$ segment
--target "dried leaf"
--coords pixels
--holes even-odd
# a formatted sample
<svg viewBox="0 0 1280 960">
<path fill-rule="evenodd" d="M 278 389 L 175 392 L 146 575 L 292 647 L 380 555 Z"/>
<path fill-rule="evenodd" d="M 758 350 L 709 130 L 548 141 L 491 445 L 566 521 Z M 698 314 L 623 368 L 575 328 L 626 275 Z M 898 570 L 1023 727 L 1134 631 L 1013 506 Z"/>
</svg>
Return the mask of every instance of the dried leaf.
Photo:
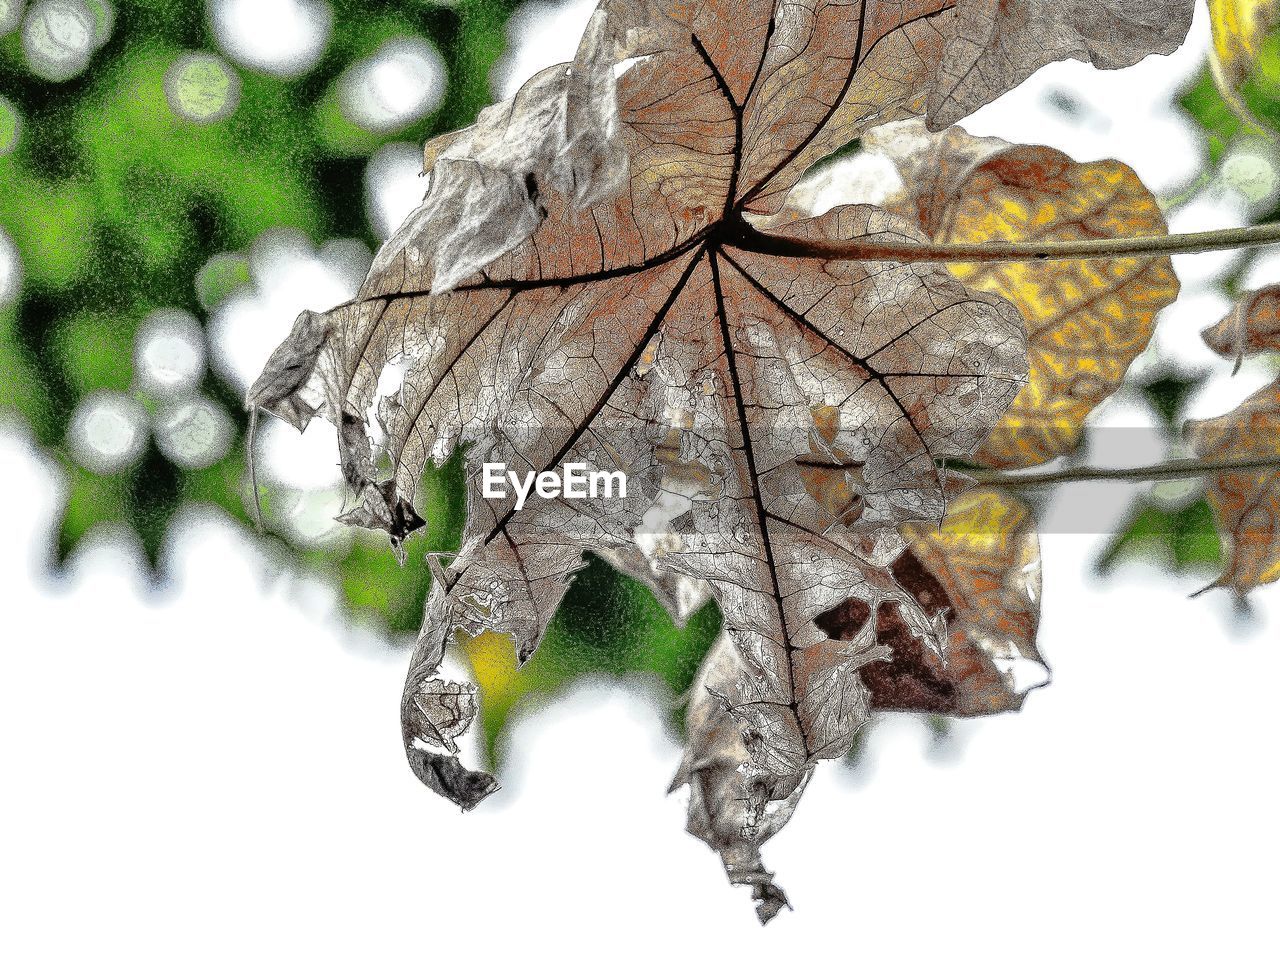
<svg viewBox="0 0 1280 960">
<path fill-rule="evenodd" d="M 1181 45 L 1190 27 L 1193 13 L 1193 0 L 973 0 L 958 4 L 956 26 L 939 71 L 939 84 L 930 101 L 929 127 L 936 131 L 956 122 L 1018 84 L 1047 63 L 1068 59 L 1085 60 L 1102 69 L 1113 69 L 1131 65 L 1151 54 L 1169 54 Z"/>
<path fill-rule="evenodd" d="M 482 110 L 474 126 L 444 135 L 424 148 L 424 169 L 430 176 L 430 188 L 423 204 L 382 247 L 371 270 L 376 273 L 392 265 L 408 244 L 435 267 L 432 287 L 436 293 L 446 292 L 532 235 L 547 214 L 539 195 L 549 189 L 568 199 L 573 208 L 584 211 L 625 186 L 628 160 L 620 142 L 612 39 L 606 35 L 606 18 L 602 10 L 591 18 L 573 64 L 552 66 L 535 75 L 512 99 Z"/>
<path fill-rule="evenodd" d="M 1163 234 L 1167 228 L 1156 201 L 1129 168 L 1113 161 L 1079 164 L 1049 148 L 1014 146 L 994 138 L 973 138 L 958 127 L 932 135 L 918 119 L 878 127 L 863 138 L 864 154 L 845 169 L 819 173 L 826 182 L 823 197 L 856 202 L 866 197 L 867 185 L 856 177 L 857 166 L 888 159 L 902 178 L 899 189 L 880 200 L 885 207 L 918 223 L 936 242 L 1041 241 Z M 1027 326 L 1031 366 L 1030 381 L 975 458 L 989 466 L 1014 468 L 1038 465 L 1077 448 L 1088 413 L 1119 387 L 1128 368 L 1150 341 L 1158 311 L 1175 300 L 1180 289 L 1170 261 L 1164 258 L 951 265 L 951 271 L 971 288 L 996 292 L 1018 306 Z M 817 191 L 811 185 L 797 194 L 776 220 L 796 219 Z"/>
<path fill-rule="evenodd" d="M 1086 416 L 1119 387 L 1129 366 L 1149 344 L 1158 312 L 1176 299 L 1180 287 L 1169 258 L 1058 261 L 1032 264 L 954 265 L 951 270 L 970 287 L 1000 293 L 1018 306 L 1027 324 L 1031 370 L 1030 381 L 977 457 L 990 466 L 1014 467 L 1038 465 L 1077 448 Z M 1079 165 L 1049 148 L 1024 147 L 1007 150 L 976 168 L 959 193 L 944 238 L 953 241 L 988 239 L 1066 240 L 1114 236 L 1153 236 L 1168 232 L 1157 202 L 1129 167 L 1112 160 Z"/>
<path fill-rule="evenodd" d="M 841 670 L 856 671 L 863 683 L 844 688 L 841 712 L 859 726 L 871 710 L 909 710 L 956 716 L 977 716 L 1019 709 L 1028 691 L 1049 678 L 1034 642 L 1039 620 L 1040 584 L 1039 548 L 1033 520 L 1024 504 L 1001 492 L 979 488 L 958 497 L 941 526 L 906 524 L 903 533 L 911 548 L 891 565 L 892 576 L 906 595 L 886 596 L 875 606 L 855 597 L 816 618 L 816 626 L 825 634 L 824 659 Z M 686 720 L 686 756 L 672 787 L 690 786 L 688 830 L 719 851 L 731 881 L 752 888 L 762 922 L 790 904 L 763 864 L 759 848 L 789 820 L 804 780 L 784 796 L 771 779 L 761 776 L 751 750 L 760 746 L 739 736 L 733 704 L 717 694 L 746 669 L 739 647 L 723 635 L 711 650 L 692 689 Z M 829 708 L 831 688 L 818 686 L 814 697 Z M 840 740 L 847 751 L 852 736 Z"/>
<path fill-rule="evenodd" d="M 248 408 L 266 411 L 303 431 L 324 401 L 323 393 L 316 390 L 316 368 L 331 331 L 329 318 L 304 310 L 298 317 L 290 334 L 276 349 L 269 358 L 264 369 L 248 392 L 246 402 Z"/>
<path fill-rule="evenodd" d="M 1280 579 L 1280 545 L 1277 541 L 1277 515 L 1280 510 L 1280 468 L 1213 473 L 1206 490 L 1228 558 L 1227 569 L 1212 587 L 1230 587 L 1241 597 L 1253 589 Z M 1187 424 L 1187 439 L 1198 456 L 1210 462 L 1239 462 L 1280 458 L 1280 432 L 1275 428 L 1280 411 L 1280 381 L 1255 394 L 1230 414 L 1208 421 L 1192 421 Z M 1222 356 L 1235 359 L 1237 371 L 1244 357 L 1280 349 L 1280 287 L 1271 286 L 1244 295 L 1229 315 L 1202 334 L 1207 345 Z"/>
<path fill-rule="evenodd" d="M 803 780 L 779 799 L 768 781 L 753 775 L 750 750 L 730 709 L 713 691 L 731 686 L 747 667 L 737 646 L 727 634 L 722 634 L 711 648 L 692 689 L 686 717 L 686 736 L 690 747 L 670 789 L 689 786 L 687 830 L 719 853 L 731 883 L 750 887 L 760 921 L 767 924 L 783 907 L 791 907 L 785 893 L 762 863 L 760 847 L 786 825 L 794 811 L 805 784 Z"/>
<path fill-rule="evenodd" d="M 883 156 L 892 162 L 902 181 L 896 193 L 884 199 L 881 205 L 919 224 L 929 237 L 938 240 L 949 231 L 953 206 L 971 174 L 985 161 L 1015 147 L 1001 138 L 972 136 L 961 127 L 951 127 L 940 133 L 931 133 L 921 121 L 913 119 L 885 125 L 869 132 L 862 142 L 868 156 Z"/>
<path fill-rule="evenodd" d="M 1073 451 L 1080 442 L 1085 418 L 1102 400 L 1117 391 L 1130 365 L 1149 343 L 1157 313 L 1176 299 L 1180 287 L 1168 258 L 950 265 L 952 272 L 970 288 L 997 293 L 1019 307 L 1027 328 L 1031 378 L 999 426 L 977 454 L 978 461 L 993 467 L 1015 468 L 1037 465 Z M 1045 241 L 1164 234 L 1168 229 L 1157 202 L 1130 168 L 1113 160 L 1081 164 L 1048 147 L 1011 146 L 998 140 L 972 138 L 958 128 L 928 136 L 921 123 L 908 121 L 876 131 L 866 139 L 867 148 L 892 158 L 910 187 L 888 202 L 889 208 L 915 218 L 938 242 Z"/>
<path fill-rule="evenodd" d="M 942 130 L 1012 89 L 1044 65 L 1069 58 L 1082 59 L 1104 69 L 1124 68 L 1153 53 L 1170 54 L 1183 42 L 1192 20 L 1193 0 L 909 0 L 870 0 L 851 5 L 778 5 L 779 16 L 768 22 L 775 41 L 761 64 L 758 111 L 748 111 L 743 183 L 763 182 L 745 191 L 746 210 L 767 215 L 778 211 L 788 190 L 811 165 L 874 126 L 912 116 L 924 116 L 931 130 Z M 763 19 L 755 12 L 772 4 L 733 4 L 732 21 L 744 39 L 738 57 L 748 63 Z M 847 70 L 850 51 L 855 71 Z"/>
<path fill-rule="evenodd" d="M 1280 286 L 1272 286 L 1245 294 L 1238 302 L 1230 314 L 1217 324 L 1203 332 L 1203 339 L 1208 346 L 1223 357 L 1236 360 L 1237 371 L 1244 357 L 1264 352 L 1280 350 Z"/>
<path fill-rule="evenodd" d="M 908 525 L 904 532 L 911 548 L 893 564 L 894 577 L 929 616 L 944 615 L 948 630 L 944 657 L 918 642 L 893 608 L 880 611 L 876 640 L 894 652 L 891 659 L 866 665 L 861 672 L 875 710 L 906 710 L 953 716 L 977 716 L 1018 710 L 1030 689 L 1048 682 L 1048 672 L 1035 645 L 1040 605 L 1040 556 L 1034 520 L 1026 506 L 1008 493 L 982 488 L 963 494 L 952 505 L 942 526 Z M 872 614 L 866 605 L 854 599 L 820 617 L 817 624 L 831 636 L 848 637 L 864 629 Z"/>
<path fill-rule="evenodd" d="M 451 639 L 449 622 L 442 622 L 443 605 L 429 602 L 418 645 L 412 658 L 401 704 L 402 730 L 408 762 L 418 779 L 437 793 L 451 800 L 464 810 L 469 810 L 499 787 L 490 774 L 466 769 L 457 758 L 456 737 L 463 733 L 478 711 L 474 684 L 442 681 L 436 674 L 443 659 L 446 641 Z M 438 580 L 432 587 L 432 596 L 445 592 Z"/>
<path fill-rule="evenodd" d="M 1254 116 L 1243 99 L 1242 89 L 1256 70 L 1264 41 L 1280 24 L 1280 5 L 1274 0 L 1208 0 L 1213 38 L 1211 64 L 1215 81 L 1225 100 L 1242 120 L 1259 127 L 1263 126 Z"/>
<path fill-rule="evenodd" d="M 296 398 L 338 425 L 344 470 L 359 502 L 351 516 L 402 537 L 424 466 L 464 446 L 470 476 L 467 531 L 456 562 L 436 575 L 401 709 L 406 750 L 421 780 L 466 807 L 493 789 L 492 779 L 462 770 L 449 747 L 474 711 L 473 690 L 437 678 L 445 643 L 490 632 L 511 635 L 521 661 L 531 655 L 588 547 L 675 593 L 690 583 L 707 584 L 725 613 L 725 642 L 707 674 L 707 735 L 691 739 L 683 770 L 701 798 L 696 831 L 720 851 L 735 879 L 750 877 L 767 919 L 784 900 L 758 865 L 758 842 L 787 820 L 816 760 L 845 753 L 870 704 L 860 671 L 885 655 L 872 625 L 851 637 L 828 637 L 813 620 L 853 597 L 875 612 L 892 607 L 914 639 L 941 656 L 947 627 L 895 581 L 891 567 L 904 548 L 901 524 L 943 520 L 947 488 L 935 461 L 968 456 L 990 432 L 1026 379 L 1024 328 L 1016 310 L 1000 296 L 968 290 L 942 267 L 774 258 L 742 247 L 748 217 L 771 214 L 813 160 L 877 124 L 925 111 L 931 98 L 952 112 L 976 106 L 1074 44 L 1011 54 L 1004 36 L 1025 36 L 1025 22 L 987 16 L 987 46 L 972 52 L 973 18 L 991 10 L 985 0 L 924 0 L 810 7 L 767 0 L 688 2 L 604 0 L 571 68 L 542 74 L 471 129 L 427 149 L 433 184 L 423 205 L 379 254 L 358 298 L 297 331 L 252 394 L 282 409 Z M 483 498 L 478 473 L 485 462 L 544 472 L 573 462 L 629 476 L 628 496 L 614 499 Z M 848 206 L 771 228 L 781 237 L 842 242 L 873 236 L 918 243 L 925 237 L 905 220 L 868 206 Z M 1076 34 L 1103 38 L 1084 47 L 1100 62 L 1119 63 L 1139 54 L 1106 5 L 1077 6 Z M 383 479 L 363 431 L 384 366 L 400 357 L 408 364 L 401 388 L 378 404 L 392 476 Z M 842 501 L 814 499 L 804 478 L 818 468 L 842 473 Z M 1187 3 L 1164 0 L 1168 19 L 1146 39 L 1163 50 Z M 969 55 L 981 89 L 942 69 Z"/>
<path fill-rule="evenodd" d="M 1241 597 L 1256 587 L 1280 580 L 1280 540 L 1276 539 L 1280 521 L 1280 466 L 1261 469 L 1214 472 L 1208 483 L 1207 494 L 1219 526 L 1228 557 L 1228 568 L 1212 587 L 1228 587 Z M 1217 419 L 1188 422 L 1187 439 L 1197 455 L 1210 463 L 1237 462 L 1280 458 L 1280 384 L 1279 380 L 1246 400 L 1239 408 Z"/>
</svg>

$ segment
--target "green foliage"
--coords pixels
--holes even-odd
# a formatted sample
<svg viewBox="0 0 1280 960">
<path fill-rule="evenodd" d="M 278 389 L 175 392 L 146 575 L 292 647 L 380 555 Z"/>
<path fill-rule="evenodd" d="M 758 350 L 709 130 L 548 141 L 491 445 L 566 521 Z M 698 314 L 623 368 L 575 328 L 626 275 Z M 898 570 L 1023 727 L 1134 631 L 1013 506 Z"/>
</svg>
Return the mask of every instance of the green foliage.
<svg viewBox="0 0 1280 960">
<path fill-rule="evenodd" d="M 1183 96 L 1180 101 L 1181 106 L 1205 132 L 1211 162 L 1215 165 L 1221 162 L 1231 142 L 1240 132 L 1244 125 L 1233 110 L 1222 98 L 1213 79 L 1210 69 L 1206 66 L 1200 72 L 1194 84 Z"/>
<path fill-rule="evenodd" d="M 1205 573 L 1221 565 L 1223 557 L 1222 546 L 1208 501 L 1198 494 L 1187 504 L 1185 490 L 1194 487 L 1196 481 L 1181 481 L 1164 486 L 1181 495 L 1172 504 L 1152 493 L 1140 498 L 1098 560 L 1099 571 L 1109 573 L 1128 562 L 1143 562 L 1176 573 Z M 1137 385 L 1139 393 L 1157 415 L 1167 441 L 1175 444 L 1180 438 L 1188 402 L 1207 379 L 1203 374 L 1183 375 L 1170 370 L 1151 374 Z"/>
<path fill-rule="evenodd" d="M 1139 384 L 1139 391 L 1158 417 L 1167 437 L 1172 439 L 1177 437 L 1185 420 L 1185 413 L 1188 403 L 1194 394 L 1205 382 L 1207 377 L 1202 374 L 1181 375 L 1171 370 L 1150 377 Z"/>
<path fill-rule="evenodd" d="M 1223 561 L 1222 547 L 1211 509 L 1203 496 L 1187 506 L 1179 508 L 1165 508 L 1149 501 L 1139 506 L 1128 519 L 1122 533 L 1113 540 L 1099 561 L 1101 570 L 1107 573 L 1126 560 L 1139 558 L 1177 572 L 1201 573 L 1220 568 Z"/>
<path fill-rule="evenodd" d="M 72 413 L 83 398 L 99 389 L 131 392 L 153 407 L 134 384 L 134 339 L 142 319 L 157 308 L 182 307 L 203 319 L 236 288 L 252 282 L 244 251 L 266 229 L 293 228 L 318 244 L 333 236 L 354 236 L 373 246 L 376 240 L 362 205 L 364 165 L 370 153 L 390 139 L 416 141 L 469 122 L 488 99 L 487 73 L 504 45 L 508 0 L 468 0 L 452 8 L 426 2 L 400 3 L 354 0 L 334 2 L 331 40 L 314 69 L 288 80 L 225 64 L 240 95 L 233 111 L 214 122 L 198 123 L 180 114 L 166 93 L 166 75 L 194 51 L 220 56 L 201 4 L 140 0 L 118 2 L 111 36 L 80 75 L 58 84 L 29 73 L 18 30 L 0 39 L 0 144 L 16 143 L 0 152 L 0 225 L 16 245 L 25 272 L 21 299 L 0 315 L 0 367 L 5 385 L 0 404 L 19 414 L 69 471 L 71 491 L 58 540 L 61 559 L 99 522 L 125 522 L 138 533 L 151 561 L 156 563 L 169 521 L 184 498 L 214 503 L 244 521 L 243 443 L 233 443 L 220 463 L 192 471 L 174 465 L 152 445 L 131 468 L 104 478 L 75 464 L 63 438 Z M 438 48 L 449 71 L 448 89 L 437 112 L 402 129 L 371 133 L 341 114 L 334 89 L 351 64 L 394 37 L 425 38 Z M 243 431 L 245 423 L 239 398 L 211 372 L 200 386 Z M 374 573 L 363 546 L 349 553 L 342 580 L 354 584 Z M 456 535 L 457 515 L 445 519 L 444 541 Z M 368 595 L 352 586 L 352 599 Z"/>
</svg>

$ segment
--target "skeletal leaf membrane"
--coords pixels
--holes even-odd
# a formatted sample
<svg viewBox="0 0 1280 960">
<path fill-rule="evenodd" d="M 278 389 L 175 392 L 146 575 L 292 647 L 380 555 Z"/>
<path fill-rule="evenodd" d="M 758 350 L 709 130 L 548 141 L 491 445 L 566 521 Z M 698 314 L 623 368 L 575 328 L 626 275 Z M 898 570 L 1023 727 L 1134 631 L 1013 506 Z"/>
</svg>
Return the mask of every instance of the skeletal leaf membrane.
<svg viewBox="0 0 1280 960">
<path fill-rule="evenodd" d="M 1280 4 L 1273 0 L 1208 0 L 1213 40 L 1211 63 L 1214 79 L 1225 100 L 1241 119 L 1256 126 L 1262 126 L 1249 109 L 1242 94 L 1242 89 L 1256 70 L 1264 41 L 1280 24 Z"/>
<path fill-rule="evenodd" d="M 1202 335 L 1206 344 L 1221 356 L 1236 360 L 1237 370 L 1245 356 L 1268 351 L 1280 351 L 1280 286 L 1270 286 L 1244 295 L 1229 314 L 1216 325 L 1205 330 Z"/>
<path fill-rule="evenodd" d="M 1280 467 L 1214 472 L 1207 483 L 1207 494 L 1221 533 L 1228 558 L 1227 569 L 1212 586 L 1228 588 L 1240 596 L 1280 578 Z M 1211 463 L 1280 458 L 1280 380 L 1251 397 L 1235 410 L 1219 418 L 1187 423 L 1187 439 L 1195 454 Z"/>
<path fill-rule="evenodd" d="M 1096 405 L 1119 389 L 1128 368 L 1150 342 L 1157 313 L 1176 299 L 1180 287 L 1168 258 L 1119 259 L 951 265 L 950 269 L 968 288 L 996 293 L 1018 306 L 1027 330 L 1031 377 L 1000 424 L 975 456 L 987 466 L 1012 468 L 1038 465 L 1075 450 L 1082 436 L 1084 420 Z M 1166 234 L 1167 226 L 1156 200 L 1129 167 L 1113 160 L 1081 164 L 1048 147 L 1012 146 L 999 140 L 971 137 L 958 127 L 932 136 L 917 122 L 909 121 L 872 131 L 864 140 L 866 149 L 892 159 L 907 185 L 887 206 L 915 219 L 937 242 L 1049 241 Z"/>
<path fill-rule="evenodd" d="M 941 266 L 779 259 L 748 249 L 746 217 L 774 214 L 805 169 L 836 147 L 889 120 L 922 113 L 936 121 L 977 108 L 1055 57 L 1080 55 L 1112 67 L 1176 46 L 1190 16 L 1190 1 L 1071 4 L 1051 12 L 1037 0 L 927 0 L 808 6 L 771 0 L 603 2 L 572 65 L 542 74 L 471 128 L 427 149 L 433 179 L 425 202 L 380 252 L 356 300 L 299 323 L 249 397 L 301 427 L 316 413 L 338 424 L 343 468 L 357 501 L 345 516 L 404 538 L 418 522 L 412 506 L 424 466 L 466 446 L 469 515 L 459 556 L 435 577 L 401 709 L 406 752 L 420 780 L 466 807 L 493 790 L 492 778 L 460 767 L 455 740 L 475 710 L 474 690 L 437 677 L 446 643 L 488 632 L 512 636 L 520 662 L 532 656 L 586 548 L 598 550 L 666 590 L 691 581 L 707 584 L 723 610 L 728 656 L 710 694 L 728 718 L 743 759 L 731 767 L 693 738 L 681 769 L 700 780 L 707 839 L 731 862 L 725 838 L 763 835 L 785 822 L 817 760 L 845 753 L 869 706 L 861 669 L 889 653 L 874 637 L 879 612 L 892 610 L 919 643 L 941 652 L 946 631 L 893 576 L 905 522 L 940 523 L 946 505 L 936 459 L 967 457 L 990 432 L 1026 378 L 1022 318 L 1001 296 L 967 289 Z M 486 461 L 546 472 L 569 462 L 628 473 L 629 496 L 615 500 L 532 499 L 519 511 L 512 494 L 482 497 L 478 473 Z M 867 206 L 847 206 L 771 229 L 785 237 L 840 243 L 870 236 L 920 243 L 924 234 L 901 218 Z M 853 487 L 839 523 L 809 494 L 801 474 L 817 464 L 843 471 Z M 813 620 L 853 598 L 877 614 L 853 637 L 830 637 Z M 386 441 L 375 451 L 365 428 L 384 367 L 401 358 L 407 367 L 401 388 L 376 404 Z M 1053 17 L 1063 33 L 1051 45 L 1028 44 L 1037 10 Z M 745 865 L 768 916 L 781 894 Z"/>
</svg>

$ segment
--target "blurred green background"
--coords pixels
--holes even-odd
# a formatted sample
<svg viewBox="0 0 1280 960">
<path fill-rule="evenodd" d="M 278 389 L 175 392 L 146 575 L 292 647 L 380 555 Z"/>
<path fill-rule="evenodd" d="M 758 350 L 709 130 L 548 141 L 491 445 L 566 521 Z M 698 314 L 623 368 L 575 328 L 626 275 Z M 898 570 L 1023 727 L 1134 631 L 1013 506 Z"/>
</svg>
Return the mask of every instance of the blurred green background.
<svg viewBox="0 0 1280 960">
<path fill-rule="evenodd" d="M 162 581 L 165 537 L 183 504 L 212 504 L 240 524 L 249 524 L 242 390 L 206 363 L 175 398 L 166 380 L 180 379 L 194 317 L 197 355 L 208 354 L 203 331 L 222 303 L 256 281 L 251 246 L 267 231 L 294 230 L 317 249 L 335 238 L 359 240 L 369 252 L 380 242 L 366 194 L 366 164 L 385 143 L 417 142 L 468 123 L 492 99 L 489 74 L 506 47 L 510 0 L 468 0 L 448 5 L 415 0 L 330 0 L 324 49 L 304 68 L 255 69 L 218 41 L 212 16 L 203 3 L 145 0 L 16 4 L 0 2 L 0 228 L 21 262 L 20 292 L 0 308 L 0 405 L 20 418 L 66 473 L 69 491 L 57 536 L 55 563 L 61 565 L 96 527 L 133 530 L 157 579 Z M 516 677 L 509 651 L 475 651 L 486 683 L 486 731 L 492 747 L 511 707 L 524 693 L 546 691 L 584 672 L 654 670 L 677 692 L 687 688 L 704 650 L 719 629 L 719 613 L 710 605 L 679 631 L 647 590 L 593 559 L 572 590 L 537 658 Z M 377 613 L 396 643 L 416 632 L 429 583 L 424 552 L 456 549 L 463 516 L 461 475 L 456 463 L 432 474 L 425 490 L 429 532 L 411 541 L 408 562 L 399 568 L 384 540 L 355 533 L 318 546 L 290 536 L 278 490 L 264 486 L 267 522 L 303 564 L 334 576 L 353 611 Z M 394 94 L 369 110 L 349 94 L 353 79 L 401 49 L 439 66 L 417 111 Z M 86 422 L 101 435 L 87 450 L 75 429 Z M 146 370 L 148 348 L 159 354 L 160 372 Z M 140 437 L 120 439 L 131 418 Z"/>
<path fill-rule="evenodd" d="M 369 203 L 366 166 L 387 144 L 419 144 L 434 134 L 466 124 L 492 99 L 490 73 L 508 45 L 509 1 L 309 0 L 291 5 L 316 21 L 312 53 L 288 63 L 267 63 L 252 45 L 238 50 L 206 3 L 163 0 L 0 0 L 0 253 L 7 253 L 7 281 L 0 283 L 0 413 L 19 418 L 67 477 L 67 497 L 57 533 L 54 563 L 61 566 L 90 533 L 132 531 L 159 582 L 163 580 L 166 536 L 183 505 L 207 504 L 248 525 L 242 387 L 217 364 L 209 327 L 222 305 L 264 284 L 254 246 L 270 235 L 358 262 L 379 244 L 376 204 Z M 477 642 L 466 650 L 485 688 L 485 731 L 492 750 L 512 706 L 531 693 L 545 694 L 585 672 L 652 671 L 677 695 L 686 689 L 721 620 L 710 603 L 680 631 L 647 590 L 593 558 L 573 587 L 538 656 L 517 675 L 510 652 Z M 411 542 L 409 561 L 400 569 L 384 541 L 357 533 L 321 538 L 299 536 L 286 517 L 295 500 L 268 476 L 264 494 L 269 529 L 301 565 L 334 577 L 353 612 L 378 616 L 397 643 L 416 630 L 429 581 L 423 552 L 456 549 L 462 518 L 461 475 L 456 463 L 432 474 L 425 488 L 429 532 Z M 1105 569 L 1136 560 L 1178 570 L 1212 570 L 1220 561 L 1219 539 L 1204 499 L 1144 498 L 1103 559 Z M 1254 136 L 1222 101 L 1205 69 L 1179 102 L 1207 139 L 1211 168 L 1170 205 L 1186 201 Z M 1136 386 L 1176 444 L 1185 403 L 1199 376 L 1169 368 Z M 1280 125 L 1280 50 L 1272 45 L 1246 95 L 1258 118 Z M 420 96 L 398 97 L 378 88 L 385 65 L 426 78 Z M 1233 294 L 1245 270 L 1239 265 L 1220 281 Z M 1278 210 L 1259 207 L 1256 219 L 1271 219 Z M 282 336 L 293 316 L 279 318 Z"/>
</svg>

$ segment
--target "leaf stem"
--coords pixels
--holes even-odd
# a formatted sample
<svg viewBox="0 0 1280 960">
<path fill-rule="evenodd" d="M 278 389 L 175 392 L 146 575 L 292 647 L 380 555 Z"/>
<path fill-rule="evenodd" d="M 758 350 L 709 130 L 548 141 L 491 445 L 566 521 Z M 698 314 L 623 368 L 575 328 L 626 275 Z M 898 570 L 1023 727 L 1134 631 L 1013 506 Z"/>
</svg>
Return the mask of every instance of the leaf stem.
<svg viewBox="0 0 1280 960">
<path fill-rule="evenodd" d="M 1280 243 L 1280 222 L 1195 233 L 1134 237 L 1116 237 L 1071 241 L 1027 242 L 991 242 L 960 244 L 913 243 L 904 238 L 887 235 L 885 239 L 870 237 L 847 241 L 818 241 L 765 233 L 746 226 L 732 242 L 734 246 L 775 256 L 847 260 L 911 262 L 992 262 L 1043 261 L 1123 257 L 1138 258 L 1232 250 Z"/>
<path fill-rule="evenodd" d="M 973 469 L 954 467 L 956 471 L 984 486 L 1008 489 L 1058 485 L 1070 483 L 1098 481 L 1135 482 L 1186 479 L 1219 473 L 1255 471 L 1280 468 L 1280 457 L 1225 461 L 1210 461 L 1195 459 L 1183 459 L 1134 468 L 1103 468 L 1083 467 L 1043 473 L 1031 473 Z"/>
</svg>

